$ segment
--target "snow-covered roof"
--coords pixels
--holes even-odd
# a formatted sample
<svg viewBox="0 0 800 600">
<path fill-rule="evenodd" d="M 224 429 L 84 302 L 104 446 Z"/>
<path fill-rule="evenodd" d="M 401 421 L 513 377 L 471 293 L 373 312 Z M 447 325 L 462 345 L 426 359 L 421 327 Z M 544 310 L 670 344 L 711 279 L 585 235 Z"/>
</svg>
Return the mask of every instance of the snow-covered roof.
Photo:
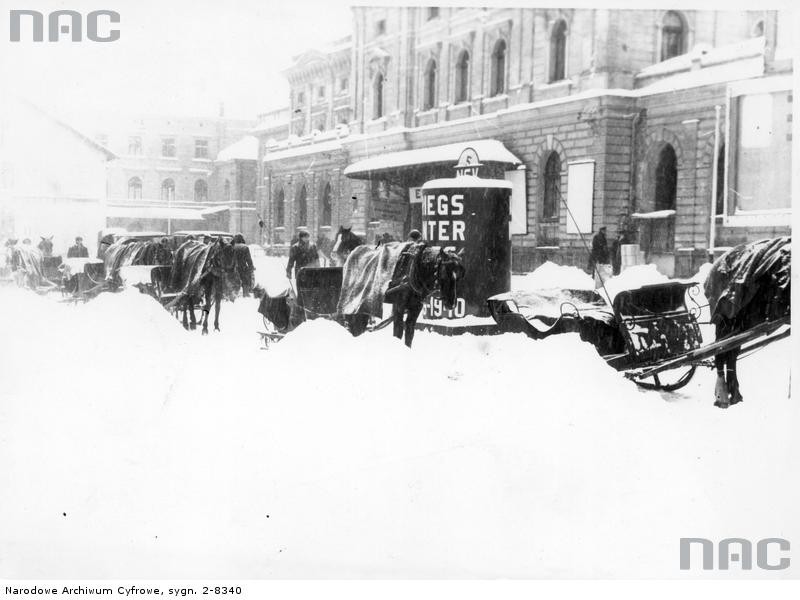
<svg viewBox="0 0 800 600">
<path fill-rule="evenodd" d="M 504 147 L 501 141 L 490 139 L 482 139 L 423 148 L 387 153 L 358 161 L 348 166 L 344 171 L 345 175 L 353 177 L 360 174 L 367 175 L 371 172 L 400 168 L 420 164 L 451 163 L 455 166 L 461 153 L 465 148 L 470 147 L 474 149 L 483 163 L 490 162 L 497 162 L 515 165 L 521 164 L 520 160 Z"/>
<path fill-rule="evenodd" d="M 461 176 L 459 177 L 432 180 L 425 183 L 422 187 L 423 190 L 442 188 L 497 188 L 512 189 L 513 187 L 510 181 L 497 179 L 485 179 L 473 176 Z"/>
<path fill-rule="evenodd" d="M 290 146 L 286 149 L 268 152 L 263 159 L 264 162 L 269 162 L 289 158 L 322 152 L 331 152 L 342 148 L 341 141 L 338 139 L 317 143 L 312 143 L 295 146 Z"/>
<path fill-rule="evenodd" d="M 227 146 L 218 153 L 216 161 L 249 160 L 257 160 L 258 156 L 258 138 L 248 135 Z"/>
<path fill-rule="evenodd" d="M 689 52 L 646 67 L 636 74 L 637 79 L 667 75 L 690 69 L 694 62 L 698 62 L 701 68 L 719 64 L 734 62 L 747 58 L 764 55 L 765 47 L 765 37 L 759 37 L 715 48 L 706 44 L 696 46 Z"/>
</svg>

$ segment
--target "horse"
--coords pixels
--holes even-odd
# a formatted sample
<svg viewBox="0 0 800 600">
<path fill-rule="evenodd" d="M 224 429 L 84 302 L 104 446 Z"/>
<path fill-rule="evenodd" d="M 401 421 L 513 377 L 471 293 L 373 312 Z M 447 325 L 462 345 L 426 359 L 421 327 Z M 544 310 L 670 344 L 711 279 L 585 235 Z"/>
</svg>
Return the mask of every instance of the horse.
<svg viewBox="0 0 800 600">
<path fill-rule="evenodd" d="M 352 232 L 352 227 L 347 228 L 340 226 L 335 239 L 334 245 L 330 252 L 331 262 L 333 266 L 343 266 L 348 256 L 355 248 L 364 244 L 363 238 Z"/>
<path fill-rule="evenodd" d="M 727 252 L 715 261 L 704 284 L 704 289 L 711 313 L 711 321 L 715 326 L 717 340 L 744 332 L 762 323 L 790 316 L 790 284 L 791 236 L 777 238 L 761 240 L 738 246 Z M 742 401 L 737 374 L 737 360 L 741 347 L 736 347 L 714 356 L 717 375 L 714 406 L 726 408 Z"/>
<path fill-rule="evenodd" d="M 208 334 L 208 318 L 212 303 L 215 309 L 214 324 L 215 331 L 220 331 L 219 316 L 223 297 L 229 293 L 229 281 L 233 276 L 235 268 L 235 257 L 233 244 L 226 244 L 222 238 L 208 244 L 192 240 L 184 242 L 175 253 L 170 274 L 170 284 L 172 289 L 179 290 L 178 296 L 166 307 L 172 309 L 183 309 L 182 323 L 185 329 L 196 329 L 196 324 L 194 312 L 195 303 L 204 300 L 202 325 L 202 335 Z M 187 320 L 187 311 L 191 318 Z"/>
<path fill-rule="evenodd" d="M 43 257 L 52 257 L 53 243 L 52 241 L 54 236 L 52 235 L 48 238 L 40 236 L 41 240 L 37 246 Z"/>
<path fill-rule="evenodd" d="M 424 299 L 432 292 L 439 289 L 445 308 L 452 309 L 457 303 L 457 283 L 463 279 L 465 271 L 462 262 L 462 255 L 438 246 L 428 246 L 423 242 L 390 242 L 374 248 L 358 247 L 349 255 L 344 267 L 342 290 L 336 312 L 343 316 L 352 334 L 356 336 L 364 332 L 370 316 L 382 316 L 382 304 L 389 301 L 392 305 L 393 336 L 405 341 L 406 346 L 411 347 L 413 340 L 416 322 L 421 311 Z"/>
<path fill-rule="evenodd" d="M 172 262 L 172 253 L 168 244 L 152 240 L 146 241 L 130 239 L 123 239 L 110 245 L 104 253 L 103 257 L 106 274 L 106 279 L 115 280 L 121 268 L 127 266 L 150 266 L 167 265 Z"/>
<path fill-rule="evenodd" d="M 15 275 L 18 287 L 26 287 L 35 290 L 41 286 L 46 280 L 43 268 L 43 260 L 41 252 L 28 243 L 24 243 L 21 245 L 11 245 L 11 268 Z"/>
</svg>

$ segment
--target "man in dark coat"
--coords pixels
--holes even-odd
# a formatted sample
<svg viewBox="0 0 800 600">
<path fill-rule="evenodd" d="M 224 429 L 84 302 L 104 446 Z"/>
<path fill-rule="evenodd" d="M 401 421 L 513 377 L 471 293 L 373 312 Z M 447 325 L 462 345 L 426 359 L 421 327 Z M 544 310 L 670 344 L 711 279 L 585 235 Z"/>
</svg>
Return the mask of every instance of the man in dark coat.
<svg viewBox="0 0 800 600">
<path fill-rule="evenodd" d="M 286 276 L 291 279 L 293 275 L 292 270 L 294 266 L 295 272 L 295 278 L 297 272 L 302 268 L 308 266 L 317 266 L 319 258 L 317 249 L 315 245 L 310 243 L 310 234 L 306 231 L 300 231 L 298 242 L 292 245 L 290 249 L 289 258 L 286 270 Z"/>
<path fill-rule="evenodd" d="M 253 273 L 255 269 L 253 263 L 250 251 L 242 234 L 238 233 L 233 238 L 232 242 L 234 253 L 234 262 L 236 271 L 241 281 L 243 297 L 249 297 L 253 286 Z"/>
<path fill-rule="evenodd" d="M 608 244 L 606 236 L 606 227 L 602 226 L 592 239 L 592 247 L 589 259 L 588 270 L 593 273 L 596 265 L 609 265 L 610 263 Z"/>
<path fill-rule="evenodd" d="M 83 238 L 79 236 L 75 238 L 75 245 L 69 248 L 67 254 L 67 258 L 89 258 L 88 248 L 83 245 Z"/>
</svg>

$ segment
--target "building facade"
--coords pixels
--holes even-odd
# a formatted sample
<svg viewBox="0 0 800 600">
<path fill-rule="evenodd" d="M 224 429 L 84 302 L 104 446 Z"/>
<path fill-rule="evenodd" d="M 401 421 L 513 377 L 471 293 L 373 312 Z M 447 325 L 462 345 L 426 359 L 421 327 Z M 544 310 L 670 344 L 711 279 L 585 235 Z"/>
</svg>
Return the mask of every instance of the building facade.
<svg viewBox="0 0 800 600">
<path fill-rule="evenodd" d="M 791 202 L 792 70 L 788 18 L 779 11 L 704 11 L 508 8 L 354 7 L 348 63 L 343 41 L 328 50 L 301 55 L 287 72 L 292 90 L 289 120 L 258 129 L 258 204 L 266 224 L 264 240 L 272 245 L 286 244 L 301 227 L 319 236 L 331 236 L 339 225 L 350 225 L 369 238 L 387 232 L 397 237 L 421 225 L 422 214 L 414 192 L 428 179 L 449 176 L 463 146 L 481 147 L 484 176 L 510 179 L 513 185 L 511 226 L 514 270 L 527 272 L 546 260 L 586 266 L 588 238 L 602 225 L 610 236 L 639 242 L 649 259 L 668 275 L 689 275 L 713 252 L 746 240 L 789 232 Z M 335 89 L 347 71 L 347 92 L 322 96 L 322 86 Z"/>
<path fill-rule="evenodd" d="M 149 230 L 169 232 L 192 229 L 231 231 L 240 226 L 246 226 L 248 235 L 258 237 L 253 192 L 255 178 L 249 171 L 255 168 L 255 145 L 252 139 L 249 147 L 244 139 L 254 125 L 254 121 L 223 118 L 138 117 L 130 119 L 109 119 L 107 128 L 98 118 L 95 138 L 120 156 L 108 169 L 108 197 L 107 226 L 132 230 Z M 248 184 L 241 183 L 242 177 L 248 177 Z"/>
<path fill-rule="evenodd" d="M 35 247 L 42 237 L 52 237 L 54 254 L 65 256 L 76 236 L 81 236 L 93 254 L 96 250 L 97 236 L 105 224 L 106 198 L 106 166 L 116 158 L 113 153 L 67 123 L 47 113 L 30 103 L 7 94 L 0 99 L 0 239 L 14 238 L 20 240 L 30 238 Z"/>
</svg>

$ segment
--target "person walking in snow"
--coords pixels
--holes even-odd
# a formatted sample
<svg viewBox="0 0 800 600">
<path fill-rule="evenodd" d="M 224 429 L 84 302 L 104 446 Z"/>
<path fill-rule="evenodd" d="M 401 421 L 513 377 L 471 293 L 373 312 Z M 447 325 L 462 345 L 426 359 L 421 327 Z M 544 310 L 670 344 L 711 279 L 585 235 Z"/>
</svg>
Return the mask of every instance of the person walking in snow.
<svg viewBox="0 0 800 600">
<path fill-rule="evenodd" d="M 301 268 L 308 266 L 317 266 L 319 259 L 318 251 L 315 245 L 310 243 L 310 234 L 306 231 L 300 231 L 298 241 L 290 247 L 289 260 L 286 269 L 286 277 L 290 279 L 293 277 L 293 267 L 295 277 Z"/>
</svg>

